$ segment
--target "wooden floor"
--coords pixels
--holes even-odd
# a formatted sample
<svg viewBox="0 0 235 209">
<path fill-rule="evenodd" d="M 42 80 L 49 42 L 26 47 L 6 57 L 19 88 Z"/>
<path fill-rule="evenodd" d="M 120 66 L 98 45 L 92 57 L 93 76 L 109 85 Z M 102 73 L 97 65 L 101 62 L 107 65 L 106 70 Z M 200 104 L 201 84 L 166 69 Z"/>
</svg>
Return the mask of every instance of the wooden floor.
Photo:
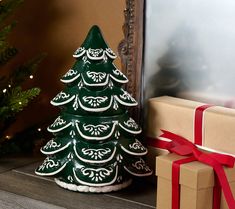
<svg viewBox="0 0 235 209">
<path fill-rule="evenodd" d="M 63 208 L 72 209 L 146 209 L 155 208 L 155 204 L 156 190 L 154 185 L 145 181 L 135 180 L 129 188 L 116 192 L 104 194 L 86 194 L 73 192 L 62 189 L 55 184 L 52 178 L 47 178 L 36 176 L 34 173 L 34 169 L 38 166 L 42 159 L 33 157 L 6 157 L 0 159 L 0 209 L 65 209 Z"/>
</svg>

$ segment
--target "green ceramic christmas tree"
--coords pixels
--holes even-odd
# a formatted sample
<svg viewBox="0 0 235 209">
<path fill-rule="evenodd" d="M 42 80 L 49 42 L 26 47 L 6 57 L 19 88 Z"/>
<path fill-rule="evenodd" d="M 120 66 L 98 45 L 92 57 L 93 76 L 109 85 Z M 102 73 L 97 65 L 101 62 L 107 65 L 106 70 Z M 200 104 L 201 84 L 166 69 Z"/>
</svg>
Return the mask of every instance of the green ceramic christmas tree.
<svg viewBox="0 0 235 209">
<path fill-rule="evenodd" d="M 45 146 L 41 148 L 41 152 L 47 156 L 43 163 L 36 169 L 36 174 L 44 176 L 55 176 L 55 182 L 62 187 L 70 190 L 84 192 L 107 192 L 114 191 L 127 187 L 131 182 L 131 176 L 150 176 L 152 172 L 141 157 L 147 154 L 147 149 L 136 139 L 136 135 L 140 134 L 141 130 L 134 120 L 128 114 L 127 107 L 135 106 L 137 103 L 134 98 L 120 87 L 129 81 L 126 76 L 118 70 L 112 62 L 117 57 L 114 53 L 108 46 L 104 40 L 100 30 L 97 26 L 93 26 L 90 30 L 83 44 L 77 49 L 73 56 L 77 59 L 74 65 L 60 80 L 66 84 L 66 88 L 57 95 L 51 102 L 52 105 L 61 107 L 61 113 L 54 123 L 48 127 L 48 131 L 54 133 L 54 138 L 49 141 Z"/>
</svg>

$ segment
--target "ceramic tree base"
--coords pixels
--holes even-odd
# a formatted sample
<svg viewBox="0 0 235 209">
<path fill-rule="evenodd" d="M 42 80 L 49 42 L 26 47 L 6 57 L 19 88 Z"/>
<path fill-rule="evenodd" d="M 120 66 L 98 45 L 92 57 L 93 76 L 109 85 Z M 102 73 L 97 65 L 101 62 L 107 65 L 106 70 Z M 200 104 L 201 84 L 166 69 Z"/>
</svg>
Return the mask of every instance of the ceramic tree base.
<svg viewBox="0 0 235 209">
<path fill-rule="evenodd" d="M 107 186 L 98 187 L 90 186 L 78 185 L 66 183 L 62 181 L 57 178 L 54 179 L 56 183 L 57 184 L 61 187 L 72 191 L 84 192 L 97 193 L 104 193 L 116 191 L 123 189 L 127 187 L 132 183 L 132 179 L 131 179 L 120 184 L 111 185 Z"/>
</svg>

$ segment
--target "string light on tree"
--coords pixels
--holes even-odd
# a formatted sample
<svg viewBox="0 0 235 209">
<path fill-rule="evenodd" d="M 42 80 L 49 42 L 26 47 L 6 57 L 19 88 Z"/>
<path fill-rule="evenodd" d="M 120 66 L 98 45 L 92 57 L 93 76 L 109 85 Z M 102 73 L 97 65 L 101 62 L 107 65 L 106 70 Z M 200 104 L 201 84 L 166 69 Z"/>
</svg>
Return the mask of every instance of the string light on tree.
<svg viewBox="0 0 235 209">
<path fill-rule="evenodd" d="M 30 75 L 29 78 L 32 79 L 34 78 L 33 75 Z"/>
<path fill-rule="evenodd" d="M 7 89 L 3 89 L 3 91 L 1 92 L 6 93 L 7 91 Z"/>
<path fill-rule="evenodd" d="M 6 139 L 10 139 L 12 137 L 8 135 L 5 136 Z"/>
</svg>

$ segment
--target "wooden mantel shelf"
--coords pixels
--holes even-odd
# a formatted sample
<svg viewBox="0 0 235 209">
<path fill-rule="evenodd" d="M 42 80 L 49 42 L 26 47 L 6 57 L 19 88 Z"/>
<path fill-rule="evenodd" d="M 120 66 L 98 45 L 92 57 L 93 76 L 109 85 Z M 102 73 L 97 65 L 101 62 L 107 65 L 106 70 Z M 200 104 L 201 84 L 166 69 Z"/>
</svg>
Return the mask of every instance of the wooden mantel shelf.
<svg viewBox="0 0 235 209">
<path fill-rule="evenodd" d="M 135 180 L 132 186 L 124 190 L 116 192 L 104 194 L 85 194 L 68 191 L 59 187 L 54 183 L 52 178 L 45 178 L 34 175 L 34 169 L 38 166 L 42 159 L 33 157 L 25 157 L 19 156 L 17 157 L 8 157 L 0 158 L 0 209 L 65 209 L 63 208 L 72 209 L 146 209 L 155 208 L 155 201 L 156 191 L 155 186 L 145 181 Z"/>
</svg>

